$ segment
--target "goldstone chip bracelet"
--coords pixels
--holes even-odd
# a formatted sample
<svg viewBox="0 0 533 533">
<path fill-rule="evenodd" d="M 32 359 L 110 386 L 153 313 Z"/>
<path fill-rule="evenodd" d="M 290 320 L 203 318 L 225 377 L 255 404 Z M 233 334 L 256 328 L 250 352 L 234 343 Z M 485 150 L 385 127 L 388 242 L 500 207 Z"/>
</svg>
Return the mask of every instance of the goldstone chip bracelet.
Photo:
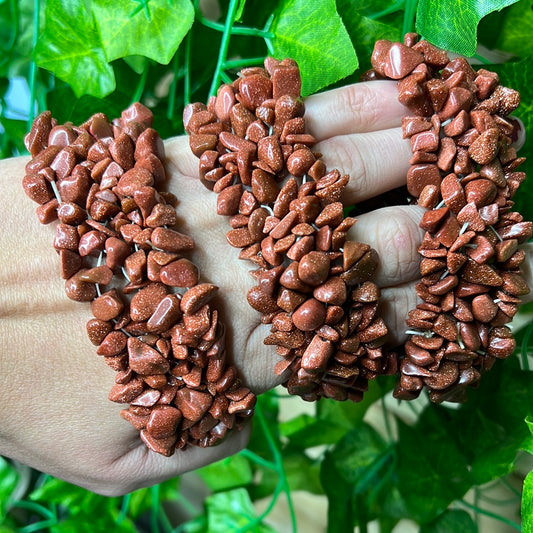
<svg viewBox="0 0 533 533">
<path fill-rule="evenodd" d="M 346 215 L 340 196 L 350 177 L 327 167 L 312 147 L 316 140 L 306 130 L 299 69 L 294 60 L 266 58 L 264 68 L 244 68 L 233 83 L 222 85 L 207 104 L 188 104 L 183 114 L 192 152 L 199 158 L 199 179 L 217 195 L 216 210 L 230 222 L 226 241 L 254 266 L 247 302 L 271 328 L 264 341 L 281 357 L 273 372 L 283 376 L 287 391 L 311 402 L 326 397 L 360 402 L 370 380 L 384 374 L 398 375 L 395 398 L 412 400 L 427 388 L 431 402 L 465 402 L 467 386 L 475 386 L 497 358 L 508 358 L 517 346 L 508 326 L 528 288 L 519 269 L 526 256 L 519 246 L 532 236 L 533 227 L 513 210 L 513 196 L 526 174 L 516 170 L 523 161 L 513 147 L 518 123 L 508 116 L 520 103 L 519 93 L 500 84 L 497 75 L 483 68 L 476 72 L 464 58 L 449 60 L 447 53 L 409 33 L 402 43 L 377 41 L 365 79 L 397 79 L 399 100 L 413 114 L 402 119 L 403 137 L 410 140 L 413 155 L 406 179 L 408 200 L 427 208 L 419 224 L 426 234 L 419 249 L 421 278 L 415 289 L 422 303 L 408 313 L 408 341 L 397 352 L 386 349 L 388 329 L 380 315 L 380 289 L 373 281 L 379 258 L 369 244 L 348 240 L 347 233 L 357 219 Z M 58 220 L 54 242 L 68 298 L 90 302 L 93 316 L 86 328 L 98 354 L 117 373 L 109 400 L 130 405 L 120 414 L 140 431 L 141 440 L 153 451 L 168 456 L 188 445 L 211 446 L 221 441 L 232 428 L 240 429 L 253 412 L 256 399 L 226 355 L 224 323 L 212 301 L 218 287 L 200 279 L 198 268 L 187 256 L 194 247 L 194 239 L 178 231 L 174 196 L 161 188 L 166 179 L 163 142 L 152 126 L 152 112 L 137 102 L 111 122 L 99 112 L 82 125 L 58 124 L 47 111 L 38 116 L 24 142 L 32 157 L 23 180 L 24 192 L 37 203 L 38 221 L 45 224 Z"/>
</svg>

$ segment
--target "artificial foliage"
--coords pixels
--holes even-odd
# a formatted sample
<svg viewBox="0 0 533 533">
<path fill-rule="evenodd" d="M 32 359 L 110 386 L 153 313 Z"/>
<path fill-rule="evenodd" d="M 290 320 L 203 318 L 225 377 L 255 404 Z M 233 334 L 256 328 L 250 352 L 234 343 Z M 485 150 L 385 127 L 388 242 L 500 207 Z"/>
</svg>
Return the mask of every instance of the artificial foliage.
<svg viewBox="0 0 533 533">
<path fill-rule="evenodd" d="M 533 376 L 528 358 L 532 328 L 527 304 L 519 315 L 516 331 L 519 348 L 510 360 L 498 361 L 465 403 L 456 407 L 432 405 L 422 397 L 402 409 L 389 400 L 394 378 L 381 378 L 372 383 L 362 403 L 319 401 L 311 411 L 281 421 L 280 414 L 290 402 L 301 402 L 276 390 L 260 396 L 248 449 L 196 472 L 209 493 L 200 506 L 192 505 L 178 478 L 118 498 L 100 496 L 0 457 L 0 533 L 46 531 L 57 533 L 88 531 L 217 533 L 230 531 L 270 533 L 277 530 L 268 522 L 273 508 L 283 499 L 287 505 L 286 531 L 302 532 L 294 504 L 294 491 L 305 491 L 328 499 L 327 532 L 367 531 L 369 522 L 377 522 L 380 532 L 392 532 L 401 520 L 411 520 L 421 533 L 478 532 L 481 516 L 494 521 L 494 531 L 533 531 L 533 475 L 522 469 L 533 451 Z M 25 153 L 23 137 L 36 113 L 48 108 L 59 121 L 81 123 L 97 111 L 113 116 L 138 99 L 154 110 L 155 126 L 163 138 L 183 133 L 182 112 L 187 102 L 206 101 L 220 83 L 231 81 L 241 67 L 261 65 L 265 56 L 296 58 L 301 69 L 304 95 L 357 81 L 367 68 L 376 39 L 400 40 L 404 33 L 415 30 L 430 42 L 497 72 L 503 84 L 520 91 L 523 100 L 517 112 L 530 138 L 533 133 L 533 2 L 522 0 L 227 0 L 203 2 L 188 0 L 0 0 L 0 158 Z M 517 209 L 529 220 L 533 219 L 533 182 L 526 180 L 515 197 Z M 27 82 L 28 98 L 15 106 L 10 95 L 17 78 Z M 186 510 L 187 519 L 175 524 L 168 508 L 177 502 Z M 527 142 L 519 154 L 529 158 L 523 168 L 531 177 L 533 163 L 532 144 Z M 269 503 L 260 513 L 253 503 L 266 498 Z M 495 501 L 489 493 L 496 486 L 504 496 Z"/>
</svg>

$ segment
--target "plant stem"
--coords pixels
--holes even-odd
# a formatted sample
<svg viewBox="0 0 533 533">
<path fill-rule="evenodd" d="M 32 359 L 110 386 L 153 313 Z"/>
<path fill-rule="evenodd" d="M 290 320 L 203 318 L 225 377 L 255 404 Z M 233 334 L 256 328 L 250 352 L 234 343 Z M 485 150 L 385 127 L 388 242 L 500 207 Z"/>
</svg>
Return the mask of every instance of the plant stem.
<svg viewBox="0 0 533 533">
<path fill-rule="evenodd" d="M 256 415 L 259 420 L 260 424 L 277 467 L 277 470 L 281 485 L 286 495 L 291 518 L 292 532 L 297 533 L 296 515 L 295 514 L 289 487 L 284 468 L 281 453 L 276 444 L 265 420 L 261 407 L 257 404 L 256 409 Z M 277 494 L 275 493 L 272 498 L 277 498 Z"/>
<path fill-rule="evenodd" d="M 480 63 L 487 65 L 487 64 L 491 64 L 492 62 L 483 56 L 479 54 L 474 54 L 472 57 L 480 61 Z"/>
<path fill-rule="evenodd" d="M 521 348 L 521 358 L 522 366 L 523 370 L 529 371 L 530 367 L 528 357 L 528 350 L 529 340 L 533 331 L 533 321 L 531 321 L 527 328 L 522 341 Z"/>
<path fill-rule="evenodd" d="M 228 11 L 225 23 L 220 46 L 217 63 L 209 94 L 210 96 L 216 94 L 216 91 L 220 83 L 221 75 L 223 70 L 223 66 L 226 60 L 232 29 L 238 4 L 238 0 L 230 0 Z"/>
<path fill-rule="evenodd" d="M 159 519 L 162 525 L 165 532 L 166 533 L 171 533 L 174 528 L 173 527 L 170 521 L 164 508 L 163 504 L 161 504 L 159 508 Z"/>
<path fill-rule="evenodd" d="M 161 505 L 160 498 L 160 485 L 156 485 L 150 488 L 151 498 L 150 523 L 150 528 L 151 532 L 155 533 L 159 533 L 159 523 L 158 521 L 159 509 Z"/>
<path fill-rule="evenodd" d="M 35 513 L 50 521 L 56 521 L 57 523 L 57 518 L 54 512 L 44 506 L 37 503 L 24 500 L 18 500 L 10 504 L 10 507 L 19 508 Z"/>
<path fill-rule="evenodd" d="M 463 500 L 458 500 L 458 503 L 478 513 L 492 518 L 496 520 L 500 521 L 517 530 L 521 532 L 521 526 L 518 524 L 502 516 L 487 510 L 481 508 L 471 504 Z"/>
<path fill-rule="evenodd" d="M 18 2 L 15 0 L 10 0 L 10 7 L 12 11 L 13 15 L 12 26 L 12 33 L 9 45 L 8 46 L 8 50 L 12 51 L 18 39 L 19 31 L 19 11 Z"/>
<path fill-rule="evenodd" d="M 30 533 L 42 531 L 45 531 L 54 526 L 58 524 L 57 520 L 44 520 L 22 527 L 18 529 L 18 533 Z"/>
<path fill-rule="evenodd" d="M 522 493 L 513 486 L 508 480 L 504 478 L 500 478 L 500 482 L 510 491 L 516 496 L 520 499 L 522 497 Z"/>
<path fill-rule="evenodd" d="M 265 57 L 254 57 L 256 58 L 244 59 L 226 61 L 224 64 L 224 69 L 238 69 L 247 67 L 255 65 L 259 65 L 263 63 Z"/>
<path fill-rule="evenodd" d="M 185 58 L 184 65 L 185 69 L 184 74 L 184 104 L 186 105 L 190 103 L 191 97 L 191 74 L 190 70 L 191 48 L 192 35 L 190 31 L 186 38 Z"/>
<path fill-rule="evenodd" d="M 232 35 L 245 35 L 261 37 L 266 38 L 272 38 L 275 36 L 263 28 L 263 30 L 251 27 L 241 26 L 232 27 L 230 31 Z M 225 32 L 225 25 L 208 19 L 204 17 L 200 10 L 196 9 L 195 15 L 197 20 L 203 25 L 211 29 L 221 32 Z"/>
<path fill-rule="evenodd" d="M 384 396 L 380 397 L 380 401 L 382 409 L 384 422 L 387 435 L 389 442 L 392 442 L 393 438 L 392 431 L 388 415 L 388 408 L 387 408 Z"/>
<path fill-rule="evenodd" d="M 270 502 L 266 509 L 258 516 L 249 522 L 243 527 L 238 529 L 235 533 L 245 533 L 251 531 L 262 522 L 265 517 L 271 512 L 279 495 L 283 490 L 283 482 L 281 477 L 274 491 Z"/>
<path fill-rule="evenodd" d="M 368 15 L 368 19 L 369 18 L 373 20 L 376 20 L 385 16 L 396 12 L 403 8 L 405 4 L 405 0 L 399 0 L 381 11 L 374 14 Z"/>
<path fill-rule="evenodd" d="M 134 94 L 130 103 L 134 103 L 140 101 L 145 88 L 146 82 L 148 76 L 149 68 L 150 64 L 148 59 L 146 59 L 143 71 L 138 83 Z"/>
<path fill-rule="evenodd" d="M 178 69 L 179 65 L 178 58 L 178 53 L 176 53 L 172 61 L 173 76 L 172 81 L 169 88 L 169 95 L 167 109 L 167 117 L 170 121 L 174 116 L 174 112 L 176 96 L 177 85 L 178 79 Z M 186 49 L 187 47 L 188 37 L 187 35 L 186 44 Z M 184 53 L 187 54 L 187 49 Z M 188 103 L 186 100 L 185 105 Z"/>
<path fill-rule="evenodd" d="M 35 107 L 35 87 L 37 72 L 37 66 L 34 59 L 30 63 L 29 83 L 30 97 L 30 101 L 27 130 L 29 130 L 36 114 Z M 33 24 L 32 47 L 33 52 L 32 57 L 34 55 L 37 44 L 39 32 L 40 1 L 41 0 L 34 0 L 33 5 L 34 12 L 33 13 Z"/>
<path fill-rule="evenodd" d="M 402 36 L 414 30 L 415 24 L 415 18 L 418 0 L 405 0 L 405 9 L 402 30 Z"/>
<path fill-rule="evenodd" d="M 124 495 L 122 499 L 122 502 L 120 512 L 117 518 L 117 524 L 120 524 L 126 517 L 129 510 L 129 506 L 131 498 L 131 493 L 127 493 L 129 494 Z"/>
<path fill-rule="evenodd" d="M 246 449 L 241 450 L 240 455 L 265 468 L 272 470 L 276 470 L 277 468 L 276 464 L 270 461 L 266 460 L 254 452 L 246 448 Z"/>
</svg>

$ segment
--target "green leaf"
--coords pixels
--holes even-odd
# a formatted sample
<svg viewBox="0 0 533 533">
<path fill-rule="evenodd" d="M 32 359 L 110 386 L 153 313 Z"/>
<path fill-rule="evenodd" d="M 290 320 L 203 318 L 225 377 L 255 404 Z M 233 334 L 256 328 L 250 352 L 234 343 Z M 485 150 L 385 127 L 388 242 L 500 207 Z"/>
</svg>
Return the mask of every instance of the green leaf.
<svg viewBox="0 0 533 533">
<path fill-rule="evenodd" d="M 108 533 L 111 531 L 119 533 L 137 533 L 138 529 L 130 519 L 126 518 L 118 522 L 116 514 L 102 514 L 98 513 L 84 512 L 84 513 L 69 517 L 50 528 L 51 533 Z"/>
<path fill-rule="evenodd" d="M 326 454 L 321 469 L 321 481 L 328 498 L 328 533 L 351 531 L 358 520 L 357 497 L 379 482 L 381 469 L 383 465 L 390 457 L 386 444 L 378 433 L 368 424 L 362 422 L 355 427 L 334 447 Z"/>
<path fill-rule="evenodd" d="M 385 376 L 383 379 L 379 378 L 375 380 L 370 381 L 368 389 L 365 393 L 362 401 L 358 402 L 340 402 L 328 399 L 321 400 L 317 405 L 317 418 L 322 421 L 328 420 L 349 430 L 362 421 L 369 407 L 382 397 L 388 392 L 394 388 L 394 379 L 389 379 Z"/>
<path fill-rule="evenodd" d="M 449 430 L 445 409 L 436 409 L 430 405 L 424 411 L 416 425 L 412 427 L 398 420 L 399 437 L 397 450 L 398 464 L 397 474 L 399 487 L 410 515 L 419 522 L 428 522 L 434 519 L 447 508 L 450 503 L 462 497 L 472 485 L 467 463 L 452 434 Z"/>
<path fill-rule="evenodd" d="M 517 2 L 517 0 L 479 0 L 474 2 L 467 0 L 419 0 L 416 18 L 416 30 L 424 38 L 440 48 L 470 57 L 476 53 L 477 41 L 477 27 L 481 19 L 489 13 L 500 10 Z"/>
<path fill-rule="evenodd" d="M 104 97 L 115 89 L 115 79 L 112 67 L 107 62 L 92 14 L 87 11 L 84 0 L 70 0 L 66 2 L 59 0 L 47 0 L 45 8 L 45 22 L 39 37 L 35 52 L 35 60 L 38 66 L 51 71 L 56 76 L 69 84 L 77 96 L 87 94 L 97 97 Z"/>
<path fill-rule="evenodd" d="M 382 39 L 393 41 L 399 41 L 401 38 L 401 32 L 399 28 L 368 17 L 363 15 L 362 8 L 368 7 L 362 2 L 354 2 L 351 0 L 337 0 L 337 8 L 340 14 L 348 32 L 360 63 L 359 67 L 361 71 L 365 71 L 371 68 L 370 58 L 376 41 Z M 374 12 L 378 10 L 376 2 L 372 2 L 371 6 Z"/>
<path fill-rule="evenodd" d="M 286 0 L 277 14 L 271 29 L 275 37 L 272 41 L 274 54 L 278 58 L 291 57 L 297 61 L 301 70 L 302 82 L 302 93 L 305 97 L 351 74 L 358 66 L 358 60 L 345 27 L 336 9 L 335 0 L 316 0 L 311 6 L 307 0 Z"/>
<path fill-rule="evenodd" d="M 28 153 L 24 144 L 24 138 L 27 131 L 27 122 L 19 120 L 9 119 L 2 117 L 0 120 L 0 131 L 3 127 L 4 133 L 0 137 L 0 157 L 3 153 L 7 157 L 14 155 L 25 155 Z"/>
<path fill-rule="evenodd" d="M 448 533 L 452 532 L 471 533 L 477 533 L 478 529 L 471 517 L 465 510 L 447 510 L 431 523 L 421 526 L 419 533 Z"/>
<path fill-rule="evenodd" d="M 455 435 L 460 449 L 471 466 L 471 474 L 474 482 L 478 484 L 485 483 L 509 473 L 514 467 L 517 452 L 526 444 L 530 434 L 524 419 L 533 412 L 533 373 L 519 370 L 517 357 L 504 361 L 497 361 L 493 368 L 483 376 L 478 389 L 469 392 L 469 400 L 454 411 L 449 411 L 450 422 L 446 427 L 451 434 Z"/>
<path fill-rule="evenodd" d="M 530 471 L 526 477 L 523 486 L 521 507 L 522 527 L 522 533 L 533 533 L 533 471 Z"/>
<path fill-rule="evenodd" d="M 107 0 L 93 0 L 92 9 L 99 31 L 105 55 L 108 61 L 132 55 L 139 55 L 147 57 L 162 64 L 167 64 L 176 52 L 182 40 L 191 27 L 194 20 L 194 8 L 189 0 L 123 0 L 111 2 Z"/>
<path fill-rule="evenodd" d="M 202 468 L 198 470 L 198 474 L 212 491 L 216 492 L 230 489 L 249 484 L 252 480 L 252 470 L 247 459 L 239 455 L 234 455 Z"/>
<path fill-rule="evenodd" d="M 247 491 L 243 488 L 238 488 L 230 491 L 218 493 L 206 499 L 207 523 L 207 533 L 226 533 L 229 531 L 235 531 L 241 528 L 250 533 L 276 533 L 273 529 L 266 525 L 261 523 L 252 526 L 248 525 L 255 520 L 255 512 L 251 501 Z"/>
<path fill-rule="evenodd" d="M 117 505 L 118 498 L 108 498 L 97 494 L 90 491 L 51 476 L 42 486 L 36 489 L 30 494 L 29 499 L 33 501 L 42 501 L 42 502 L 59 504 L 67 507 L 71 515 L 73 515 L 98 509 L 102 511 L 109 509 Z"/>
<path fill-rule="evenodd" d="M 507 10 L 494 48 L 510 52 L 520 57 L 524 57 L 533 54 L 533 40 L 531 37 L 533 34 L 533 13 L 530 0 L 521 0 L 512 6 Z"/>
<path fill-rule="evenodd" d="M 17 484 L 18 478 L 18 474 L 16 470 L 7 460 L 0 456 L 0 522 L 5 518 L 10 497 Z"/>
<path fill-rule="evenodd" d="M 300 450 L 324 444 L 334 444 L 356 425 L 362 421 L 369 407 L 394 387 L 394 381 L 385 378 L 371 381 L 362 401 L 356 403 L 348 401 L 340 402 L 325 398 L 321 399 L 316 405 L 316 416 L 311 416 L 307 414 L 302 414 L 280 424 L 281 434 L 289 439 L 289 446 Z"/>
</svg>

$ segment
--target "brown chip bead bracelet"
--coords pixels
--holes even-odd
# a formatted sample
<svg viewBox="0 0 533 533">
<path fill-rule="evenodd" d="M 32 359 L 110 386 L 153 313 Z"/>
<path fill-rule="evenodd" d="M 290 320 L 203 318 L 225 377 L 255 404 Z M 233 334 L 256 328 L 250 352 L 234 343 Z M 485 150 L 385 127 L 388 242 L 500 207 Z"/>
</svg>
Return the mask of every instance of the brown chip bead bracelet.
<svg viewBox="0 0 533 533">
<path fill-rule="evenodd" d="M 508 115 L 518 107 L 520 100 L 519 92 L 501 85 L 497 74 L 482 68 L 477 71 L 462 57 L 450 60 L 445 52 L 412 34 L 406 34 L 403 44 L 383 40 L 376 42 L 372 58 L 373 70 L 366 75 L 367 79 L 386 78 L 398 80 L 399 99 L 413 114 L 402 119 L 403 137 L 409 139 L 413 153 L 407 177 L 407 191 L 426 210 L 419 224 L 426 234 L 419 249 L 421 281 L 415 287 L 421 302 L 408 314 L 409 339 L 404 347 L 405 353 L 400 365 L 400 379 L 393 395 L 400 399 L 413 399 L 425 388 L 433 402 L 451 401 L 460 402 L 466 400 L 466 389 L 479 381 L 481 374 L 491 368 L 495 360 L 509 357 L 517 345 L 507 325 L 516 313 L 522 297 L 530 291 L 519 270 L 526 254 L 518 247 L 532 236 L 532 225 L 513 209 L 512 197 L 526 176 L 518 168 L 525 158 L 518 158 L 512 144 L 516 125 Z"/>
<path fill-rule="evenodd" d="M 382 347 L 388 330 L 378 313 L 380 290 L 371 280 L 376 270 L 376 254 L 368 244 L 346 240 L 346 234 L 356 219 L 344 216 L 340 195 L 349 178 L 335 169 L 328 171 L 320 155 L 310 149 L 316 140 L 306 132 L 299 68 L 294 61 L 266 58 L 263 68 L 244 68 L 234 83 L 222 85 L 206 105 L 199 103 L 189 104 L 184 111 L 184 122 L 192 151 L 199 159 L 199 176 L 203 184 L 217 194 L 217 213 L 229 218 L 231 228 L 226 234 L 229 245 L 241 250 L 238 258 L 249 260 L 257 268 L 251 272 L 256 284 L 248 292 L 248 303 L 261 314 L 262 322 L 272 326 L 264 344 L 276 346 L 277 354 L 284 358 L 275 365 L 275 374 L 287 376 L 284 384 L 289 392 L 310 401 L 325 397 L 359 402 L 368 386 L 368 380 L 381 374 L 397 372 L 396 354 L 384 352 Z"/>
<path fill-rule="evenodd" d="M 190 444 L 204 447 L 217 444 L 231 428 L 240 429 L 253 412 L 256 399 L 254 394 L 240 382 L 236 368 L 227 361 L 225 346 L 225 326 L 211 300 L 218 290 L 214 284 L 200 282 L 198 267 L 184 256 L 195 247 L 192 238 L 178 231 L 173 195 L 157 190 L 165 180 L 164 145 L 152 126 L 152 112 L 137 102 L 123 112 L 120 118 L 111 122 L 100 112 L 78 127 L 69 123 L 59 126 L 47 111 L 37 117 L 24 142 L 32 157 L 27 166 L 22 188 L 37 204 L 37 217 L 44 224 L 59 220 L 54 241 L 67 296 L 75 301 L 90 302 L 93 317 L 87 324 L 88 337 L 108 365 L 116 371 L 115 383 L 109 395 L 109 400 L 130 405 L 120 415 L 138 429 L 143 442 L 153 451 L 168 456 Z"/>
</svg>

